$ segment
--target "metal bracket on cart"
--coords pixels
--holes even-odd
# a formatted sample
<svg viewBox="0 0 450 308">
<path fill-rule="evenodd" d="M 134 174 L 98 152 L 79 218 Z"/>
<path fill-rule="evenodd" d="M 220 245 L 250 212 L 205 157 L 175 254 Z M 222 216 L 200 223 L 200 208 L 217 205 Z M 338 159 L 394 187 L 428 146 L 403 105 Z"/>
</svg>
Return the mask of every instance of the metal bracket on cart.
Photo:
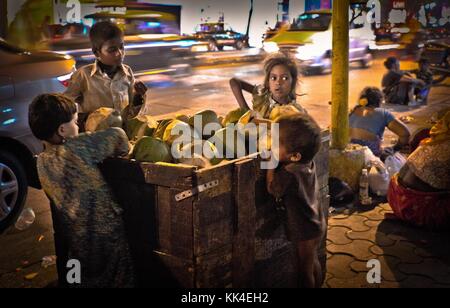
<svg viewBox="0 0 450 308">
<path fill-rule="evenodd" d="M 193 196 L 198 194 L 204 191 L 215 187 L 219 185 L 219 180 L 215 180 L 204 184 L 202 184 L 190 190 L 187 190 L 175 195 L 175 199 L 178 203 L 179 202 Z"/>
</svg>

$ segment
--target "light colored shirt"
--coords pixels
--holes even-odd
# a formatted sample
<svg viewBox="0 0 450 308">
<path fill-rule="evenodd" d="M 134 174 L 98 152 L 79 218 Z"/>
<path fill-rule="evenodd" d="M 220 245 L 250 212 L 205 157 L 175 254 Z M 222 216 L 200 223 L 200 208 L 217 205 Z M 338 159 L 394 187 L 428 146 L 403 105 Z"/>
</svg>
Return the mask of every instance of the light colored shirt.
<svg viewBox="0 0 450 308">
<path fill-rule="evenodd" d="M 254 89 L 252 104 L 253 102 L 253 110 L 257 111 L 263 118 L 268 119 L 273 108 L 277 106 L 282 106 L 273 99 L 271 94 L 269 90 L 262 85 L 257 85 L 259 86 L 255 86 L 255 91 Z M 299 104 L 294 100 L 293 100 L 286 105 L 291 105 L 295 107 L 299 112 L 303 113 L 307 113 L 305 109 Z"/>
<path fill-rule="evenodd" d="M 84 113 L 90 113 L 102 107 L 109 107 L 121 112 L 133 101 L 135 93 L 134 89 L 135 79 L 132 71 L 129 66 L 122 64 L 120 68 L 112 79 L 100 69 L 96 62 L 85 66 L 76 71 L 72 76 L 65 94 L 75 100 L 79 106 L 79 112 Z"/>
<path fill-rule="evenodd" d="M 375 135 L 379 136 L 379 139 L 383 139 L 385 129 L 391 122 L 395 120 L 395 118 L 393 114 L 387 110 L 382 108 L 376 108 L 373 112 L 366 116 L 358 116 L 355 111 L 350 115 L 349 120 L 349 126 L 352 128 L 362 129 L 370 132 Z"/>
</svg>

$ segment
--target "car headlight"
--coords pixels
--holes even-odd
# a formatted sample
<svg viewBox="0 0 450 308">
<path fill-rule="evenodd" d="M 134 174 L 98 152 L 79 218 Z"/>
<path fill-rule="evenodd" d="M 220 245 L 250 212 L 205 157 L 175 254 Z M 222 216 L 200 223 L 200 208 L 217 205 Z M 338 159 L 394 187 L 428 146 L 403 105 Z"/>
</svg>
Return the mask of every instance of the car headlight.
<svg viewBox="0 0 450 308">
<path fill-rule="evenodd" d="M 327 51 L 332 49 L 332 35 L 330 31 L 326 31 L 324 32 L 320 32 L 312 35 L 310 39 L 311 43 L 298 47 L 296 57 L 300 60 L 309 60 L 317 58 L 323 56 Z"/>
<path fill-rule="evenodd" d="M 311 60 L 317 57 L 318 56 L 317 52 L 312 45 L 305 45 L 297 48 L 296 58 L 302 61 L 306 61 Z"/>
<path fill-rule="evenodd" d="M 265 42 L 263 45 L 263 49 L 268 53 L 275 53 L 279 51 L 279 47 L 278 47 L 277 43 L 273 42 Z"/>
<path fill-rule="evenodd" d="M 197 44 L 199 45 L 194 45 L 191 47 L 191 51 L 195 53 L 196 52 L 207 52 L 208 50 L 208 46 L 205 44 Z"/>
</svg>

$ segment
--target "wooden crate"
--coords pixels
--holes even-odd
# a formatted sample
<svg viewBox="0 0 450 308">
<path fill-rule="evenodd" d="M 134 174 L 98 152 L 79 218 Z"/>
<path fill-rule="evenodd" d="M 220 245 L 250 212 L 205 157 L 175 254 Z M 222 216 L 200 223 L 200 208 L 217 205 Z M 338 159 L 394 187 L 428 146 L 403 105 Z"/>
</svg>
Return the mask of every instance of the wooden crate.
<svg viewBox="0 0 450 308">
<path fill-rule="evenodd" d="M 194 167 L 181 165 L 139 163 L 123 159 L 112 159 L 105 161 L 101 168 L 105 177 L 125 210 L 125 219 L 132 250 L 136 261 L 141 285 L 150 286 L 162 284 L 195 287 L 250 286 L 254 260 L 255 212 L 254 185 L 257 160 L 245 158 L 211 168 L 200 170 Z M 215 183 L 213 187 L 189 196 L 188 191 L 195 190 L 201 184 Z M 155 263 L 166 268 L 159 276 L 159 281 L 148 276 L 154 276 Z M 184 200 L 177 200 L 177 196 L 184 193 L 188 195 Z M 230 272 L 224 274 L 225 269 Z"/>
<path fill-rule="evenodd" d="M 272 286 L 292 286 L 292 269 L 289 262 L 292 253 L 290 245 L 281 232 L 268 196 L 265 186 L 265 171 L 260 169 L 260 162 L 255 159 L 244 158 L 210 168 L 204 169 L 183 165 L 141 163 L 123 159 L 111 159 L 104 162 L 101 169 L 114 194 L 125 209 L 125 219 L 131 250 L 136 261 L 139 285 L 156 287 L 171 286 L 194 287 L 250 287 L 259 286 L 260 274 L 259 269 L 264 270 L 264 262 L 271 264 L 268 281 L 272 281 Z M 321 198 L 328 212 L 327 196 L 328 192 L 328 152 L 329 134 L 325 133 L 321 151 L 316 159 L 317 172 L 321 191 Z M 265 253 L 267 258 L 256 259 Z M 211 185 L 207 189 L 201 185 Z"/>
</svg>

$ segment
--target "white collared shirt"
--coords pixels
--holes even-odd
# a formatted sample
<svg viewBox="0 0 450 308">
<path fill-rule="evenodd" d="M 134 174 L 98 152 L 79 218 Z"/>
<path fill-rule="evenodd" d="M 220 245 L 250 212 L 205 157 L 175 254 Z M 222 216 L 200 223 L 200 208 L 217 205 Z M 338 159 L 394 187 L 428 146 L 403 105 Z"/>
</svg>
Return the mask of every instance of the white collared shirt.
<svg viewBox="0 0 450 308">
<path fill-rule="evenodd" d="M 112 79 L 100 69 L 96 62 L 92 64 L 84 66 L 75 72 L 71 79 L 65 94 L 75 100 L 79 105 L 79 112 L 84 113 L 90 113 L 102 107 L 107 107 L 112 108 L 120 112 L 131 102 L 133 102 L 134 94 L 134 87 L 135 79 L 132 71 L 129 66 L 122 64 L 117 72 Z"/>
</svg>

